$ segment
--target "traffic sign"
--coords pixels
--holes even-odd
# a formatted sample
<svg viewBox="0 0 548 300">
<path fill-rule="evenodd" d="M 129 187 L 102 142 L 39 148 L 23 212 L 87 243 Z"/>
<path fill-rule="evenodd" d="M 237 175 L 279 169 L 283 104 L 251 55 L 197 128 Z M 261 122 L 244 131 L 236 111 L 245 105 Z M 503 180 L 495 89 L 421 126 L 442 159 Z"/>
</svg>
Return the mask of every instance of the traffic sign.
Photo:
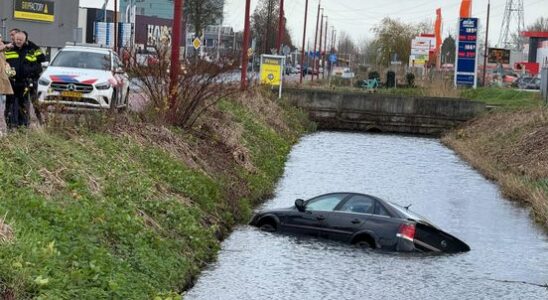
<svg viewBox="0 0 548 300">
<path fill-rule="evenodd" d="M 201 41 L 197 36 L 193 41 L 192 43 L 195 49 L 198 50 L 201 46 Z"/>
<path fill-rule="evenodd" d="M 248 48 L 247 54 L 249 58 L 250 57 L 253 56 L 254 53 L 254 49 L 252 48 Z"/>
<path fill-rule="evenodd" d="M 330 54 L 328 58 L 329 62 L 333 63 L 337 62 L 337 58 L 336 54 Z"/>
</svg>

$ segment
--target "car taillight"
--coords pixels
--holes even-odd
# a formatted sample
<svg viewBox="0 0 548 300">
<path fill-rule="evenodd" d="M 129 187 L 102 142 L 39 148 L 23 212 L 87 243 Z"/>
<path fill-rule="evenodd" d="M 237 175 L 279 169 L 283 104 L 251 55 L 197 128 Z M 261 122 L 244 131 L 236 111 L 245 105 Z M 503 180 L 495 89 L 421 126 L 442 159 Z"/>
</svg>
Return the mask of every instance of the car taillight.
<svg viewBox="0 0 548 300">
<path fill-rule="evenodd" d="M 402 224 L 399 229 L 399 231 L 397 235 L 399 237 L 404 238 L 408 240 L 413 241 L 415 233 L 415 224 Z"/>
</svg>

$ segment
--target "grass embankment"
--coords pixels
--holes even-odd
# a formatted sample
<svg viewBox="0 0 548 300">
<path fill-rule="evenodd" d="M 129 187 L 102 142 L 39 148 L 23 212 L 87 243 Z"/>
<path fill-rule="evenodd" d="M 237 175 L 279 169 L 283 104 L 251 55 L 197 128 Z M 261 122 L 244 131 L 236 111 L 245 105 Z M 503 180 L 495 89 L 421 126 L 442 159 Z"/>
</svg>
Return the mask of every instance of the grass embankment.
<svg viewBox="0 0 548 300">
<path fill-rule="evenodd" d="M 215 258 L 220 241 L 235 223 L 247 221 L 256 202 L 272 192 L 276 179 L 282 174 L 285 160 L 291 146 L 305 130 L 306 116 L 287 107 L 283 108 L 263 97 L 249 95 L 236 101 L 224 101 L 204 118 L 196 131 L 190 133 L 132 121 L 119 122 L 104 130 L 69 129 L 19 132 L 0 139 L 0 226 L 0 296 L 5 299 L 147 299 L 175 297 L 188 287 L 205 264 Z"/>
<path fill-rule="evenodd" d="M 504 195 L 509 198 L 529 204 L 532 208 L 532 215 L 536 221 L 548 231 L 548 108 L 543 106 L 538 93 L 523 92 L 506 89 L 483 88 L 475 90 L 466 90 L 462 92 L 463 96 L 470 99 L 482 101 L 490 105 L 496 106 L 494 110 L 466 123 L 443 137 L 442 141 L 453 149 L 487 177 L 498 182 Z"/>
</svg>

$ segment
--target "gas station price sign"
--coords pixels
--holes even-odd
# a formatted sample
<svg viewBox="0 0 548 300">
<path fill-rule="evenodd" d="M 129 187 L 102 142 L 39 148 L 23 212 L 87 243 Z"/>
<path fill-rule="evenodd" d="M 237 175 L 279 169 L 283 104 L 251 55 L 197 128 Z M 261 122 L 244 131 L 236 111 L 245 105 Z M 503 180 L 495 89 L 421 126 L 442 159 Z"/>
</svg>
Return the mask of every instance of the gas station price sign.
<svg viewBox="0 0 548 300">
<path fill-rule="evenodd" d="M 456 85 L 462 85 L 475 86 L 476 83 L 477 53 L 478 18 L 463 18 L 459 20 L 459 31 L 457 53 L 457 64 L 455 76 L 455 81 Z"/>
</svg>

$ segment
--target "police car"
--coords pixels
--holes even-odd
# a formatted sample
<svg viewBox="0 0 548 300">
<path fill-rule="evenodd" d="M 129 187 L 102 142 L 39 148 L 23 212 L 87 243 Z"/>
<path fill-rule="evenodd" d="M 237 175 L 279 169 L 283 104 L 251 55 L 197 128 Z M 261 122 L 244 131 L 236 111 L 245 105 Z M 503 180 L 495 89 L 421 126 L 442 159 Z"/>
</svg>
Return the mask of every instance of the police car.
<svg viewBox="0 0 548 300">
<path fill-rule="evenodd" d="M 69 108 L 114 109 L 127 108 L 129 93 L 129 79 L 118 56 L 112 49 L 87 46 L 67 46 L 58 52 L 50 63 L 46 63 L 47 69 L 43 72 L 38 81 L 38 100 L 41 105 L 59 104 Z"/>
</svg>

